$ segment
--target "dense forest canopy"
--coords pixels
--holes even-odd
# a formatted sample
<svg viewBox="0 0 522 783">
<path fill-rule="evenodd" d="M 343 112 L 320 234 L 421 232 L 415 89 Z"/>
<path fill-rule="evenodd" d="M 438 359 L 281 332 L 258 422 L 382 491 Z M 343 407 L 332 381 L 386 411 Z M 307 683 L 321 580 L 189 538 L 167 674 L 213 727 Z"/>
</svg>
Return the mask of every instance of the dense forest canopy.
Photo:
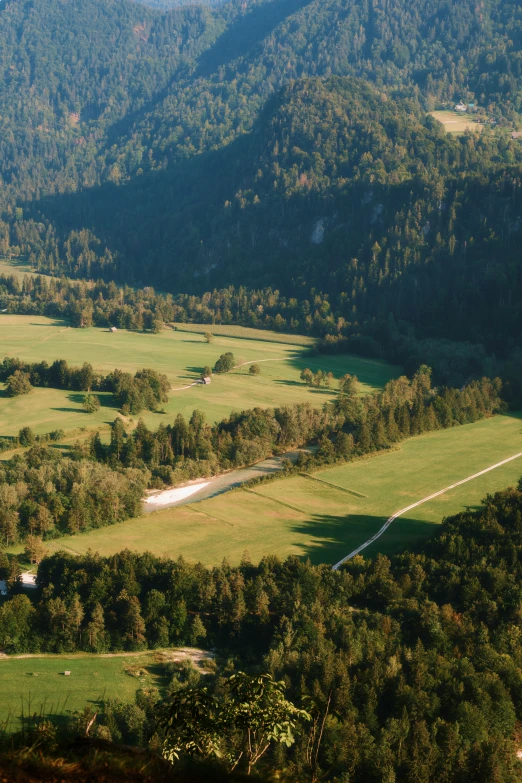
<svg viewBox="0 0 522 783">
<path fill-rule="evenodd" d="M 1 188 L 0 252 L 23 255 L 41 270 L 159 285 L 164 290 L 201 294 L 218 283 L 280 287 L 285 295 L 308 299 L 311 286 L 331 296 L 334 311 L 357 331 L 389 315 L 414 325 L 421 337 L 454 337 L 487 344 L 488 351 L 510 353 L 520 332 L 518 243 L 522 144 L 508 133 L 519 121 L 522 18 L 518 4 L 497 1 L 481 4 L 442 1 L 264 0 L 154 10 L 138 3 L 90 0 L 78 6 L 47 0 L 37 5 L 22 0 L 5 5 L 0 12 Z M 450 139 L 426 112 L 444 100 L 474 102 L 499 123 L 494 131 Z"/>
</svg>

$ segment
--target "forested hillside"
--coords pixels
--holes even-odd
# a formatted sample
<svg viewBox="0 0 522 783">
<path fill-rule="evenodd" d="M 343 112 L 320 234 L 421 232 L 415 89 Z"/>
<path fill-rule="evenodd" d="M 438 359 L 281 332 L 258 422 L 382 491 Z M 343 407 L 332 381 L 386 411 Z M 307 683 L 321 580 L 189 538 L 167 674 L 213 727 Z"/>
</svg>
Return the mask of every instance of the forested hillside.
<svg viewBox="0 0 522 783">
<path fill-rule="evenodd" d="M 225 561 L 215 569 L 124 551 L 108 559 L 92 553 L 80 558 L 61 552 L 43 561 L 38 570 L 39 589 L 31 597 L 16 594 L 0 608 L 0 640 L 10 650 L 90 650 L 162 648 L 171 642 L 217 644 L 228 660 L 223 670 L 229 675 L 246 665 L 285 681 L 289 698 L 311 711 L 314 719 L 297 727 L 295 745 L 273 747 L 259 765 L 260 773 L 276 770 L 281 780 L 430 783 L 514 783 L 520 779 L 518 726 L 522 715 L 522 693 L 520 636 L 522 492 L 512 489 L 488 498 L 485 509 L 446 520 L 441 535 L 418 552 L 367 561 L 357 556 L 339 572 L 291 558 L 283 562 L 273 555 L 254 566 L 246 555 L 237 569 Z M 104 712 L 90 704 L 83 717 L 95 725 L 90 735 L 142 744 L 157 730 L 158 694 L 156 689 L 142 689 L 135 705 L 107 704 Z M 188 714 L 193 738 L 204 737 L 206 713 L 189 707 L 205 697 L 204 687 L 219 696 L 224 688 L 224 676 L 200 678 L 198 672 L 173 668 L 167 699 L 187 699 L 175 729 Z M 184 744 L 181 750 L 200 757 L 210 754 L 206 743 Z M 214 724 L 222 752 L 218 762 L 226 767 L 230 745 Z M 122 716 L 119 722 L 110 717 L 117 709 Z M 159 747 L 154 733 L 150 748 Z"/>
<path fill-rule="evenodd" d="M 0 13 L 0 97 L 2 108 L 0 123 L 0 252 L 25 255 L 40 270 L 157 285 L 167 291 L 201 294 L 219 284 L 278 287 L 287 296 L 310 300 L 319 290 L 328 296 L 341 334 L 374 329 L 389 317 L 415 326 L 418 336 L 454 337 L 484 344 L 489 352 L 510 354 L 520 332 L 520 276 L 517 251 L 521 211 L 519 185 L 522 172 L 522 144 L 508 133 L 519 121 L 522 22 L 519 5 L 497 0 L 478 6 L 470 2 L 378 0 L 266 0 L 154 10 L 138 3 L 93 0 L 65 6 L 57 0 L 43 0 L 37 5 L 21 0 L 4 5 Z M 478 103 L 498 123 L 495 130 L 451 139 L 426 112 L 439 102 L 461 99 Z"/>
</svg>

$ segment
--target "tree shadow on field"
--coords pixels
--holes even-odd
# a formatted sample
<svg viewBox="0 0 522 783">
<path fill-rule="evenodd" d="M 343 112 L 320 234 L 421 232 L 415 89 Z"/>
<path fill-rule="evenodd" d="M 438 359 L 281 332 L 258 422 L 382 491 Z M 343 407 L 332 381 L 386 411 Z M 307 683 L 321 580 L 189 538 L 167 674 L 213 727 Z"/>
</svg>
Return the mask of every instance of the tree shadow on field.
<svg viewBox="0 0 522 783">
<path fill-rule="evenodd" d="M 69 326 L 69 322 L 62 320 L 51 320 L 50 318 L 48 323 L 37 323 L 29 322 L 28 326 L 35 327 L 41 327 L 48 328 L 52 326 L 59 327 L 57 326 L 65 327 Z"/>
<path fill-rule="evenodd" d="M 291 380 L 277 379 L 274 382 L 279 385 L 283 385 L 293 387 L 300 387 L 307 388 L 306 384 L 303 383 L 303 382 Z"/>
<path fill-rule="evenodd" d="M 203 363 L 202 365 L 196 366 L 190 366 L 185 368 L 186 372 L 191 373 L 193 373 L 199 376 L 199 375 L 202 371 L 203 370 L 205 365 Z M 185 377 L 190 377 L 188 376 L 182 376 Z"/>
<path fill-rule="evenodd" d="M 50 409 L 53 410 L 63 412 L 70 412 L 79 413 L 84 412 L 82 408 L 84 399 L 87 394 L 92 394 L 98 397 L 101 408 L 113 409 L 114 411 L 118 411 L 118 404 L 111 393 L 107 392 L 72 392 L 67 394 L 67 398 L 70 402 L 75 404 L 80 407 L 55 407 Z"/>
<path fill-rule="evenodd" d="M 376 534 L 384 524 L 387 518 L 371 515 L 360 515 L 338 516 L 326 514 L 314 514 L 309 519 L 292 525 L 292 531 L 307 538 L 305 545 L 298 539 L 293 543 L 303 550 L 303 556 L 308 557 L 313 564 L 329 563 L 333 565 L 352 552 Z M 378 540 L 360 553 L 367 558 L 373 558 L 381 553 L 389 556 L 406 550 L 415 551 L 427 538 L 437 534 L 440 526 L 425 521 L 409 518 L 397 518 Z"/>
</svg>

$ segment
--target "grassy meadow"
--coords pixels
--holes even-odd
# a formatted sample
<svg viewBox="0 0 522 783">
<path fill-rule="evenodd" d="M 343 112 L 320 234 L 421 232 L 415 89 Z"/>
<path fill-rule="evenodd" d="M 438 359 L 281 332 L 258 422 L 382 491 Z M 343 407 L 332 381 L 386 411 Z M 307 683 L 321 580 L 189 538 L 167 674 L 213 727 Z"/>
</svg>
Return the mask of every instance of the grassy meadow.
<svg viewBox="0 0 522 783">
<path fill-rule="evenodd" d="M 431 111 L 432 116 L 444 125 L 445 130 L 449 133 L 454 134 L 462 134 L 468 129 L 481 132 L 485 126 L 476 122 L 476 115 L 461 114 L 451 110 Z"/>
<path fill-rule="evenodd" d="M 400 449 L 314 473 L 312 477 L 298 476 L 258 485 L 250 489 L 240 489 L 197 503 L 158 511 L 116 526 L 58 540 L 52 544 L 53 549 L 66 548 L 76 553 L 86 553 L 89 548 L 107 556 L 124 548 L 174 557 L 181 555 L 191 561 L 199 561 L 208 566 L 219 564 L 224 557 L 235 565 L 246 549 L 254 563 L 267 554 L 308 556 L 315 563 L 335 563 L 375 533 L 392 513 L 522 450 L 522 419 L 516 416 L 498 416 L 468 425 L 422 435 L 403 442 Z M 522 458 L 499 468 L 421 506 L 405 518 L 399 518 L 367 553 L 373 555 L 379 552 L 390 553 L 413 545 L 432 534 L 443 517 L 479 505 L 485 495 L 516 484 L 522 473 Z"/>
<path fill-rule="evenodd" d="M 210 329 L 209 325 L 176 329 L 166 328 L 158 335 L 121 331 L 113 334 L 102 328 L 72 329 L 64 322 L 37 316 L 0 315 L 0 360 L 5 356 L 18 357 L 30 361 L 65 359 L 73 367 L 89 361 L 97 371 L 107 373 L 117 368 L 131 373 L 146 366 L 166 374 L 173 388 L 163 413 L 143 412 L 142 417 L 150 428 L 169 422 L 180 412 L 188 417 L 195 408 L 203 409 L 210 421 L 220 420 L 232 411 L 258 406 L 269 407 L 307 401 L 318 406 L 334 397 L 336 390 L 310 389 L 298 379 L 304 367 L 329 371 L 338 377 L 348 372 L 357 375 L 361 382 L 361 392 L 366 393 L 381 387 L 391 378 L 399 374 L 399 369 L 384 362 L 348 356 L 314 356 L 310 354 L 310 338 L 290 336 L 238 327 L 215 328 L 214 342 L 207 344 L 202 333 Z M 36 387 L 29 395 L 11 399 L 4 395 L 0 383 L 0 435 L 13 436 L 24 426 L 31 426 L 37 434 L 60 428 L 68 432 L 76 429 L 101 427 L 113 421 L 117 414 L 110 395 L 100 395 L 102 406 L 96 414 L 86 414 L 81 407 L 84 394 Z M 226 375 L 215 376 L 211 385 L 182 389 L 196 379 L 205 365 L 213 366 L 220 354 L 231 350 L 237 359 L 261 364 L 261 376 L 249 376 L 247 365 Z"/>
<path fill-rule="evenodd" d="M 13 257 L 10 259 L 0 256 L 0 274 L 9 276 L 13 276 L 17 278 L 21 281 L 27 275 L 33 276 L 39 274 L 33 270 L 24 257 Z M 49 275 L 42 275 L 46 277 Z"/>
<path fill-rule="evenodd" d="M 137 690 L 145 686 L 165 687 L 168 683 L 160 652 L 137 656 L 61 655 L 38 656 L 22 658 L 12 658 L 0 660 L 0 724 L 7 724 L 8 731 L 19 729 L 21 716 L 40 714 L 53 717 L 59 720 L 71 712 L 83 710 L 86 705 L 96 710 L 102 700 L 113 698 L 132 703 Z M 140 677 L 134 676 L 128 671 L 141 669 Z M 66 670 L 72 673 L 67 677 L 63 674 Z"/>
</svg>

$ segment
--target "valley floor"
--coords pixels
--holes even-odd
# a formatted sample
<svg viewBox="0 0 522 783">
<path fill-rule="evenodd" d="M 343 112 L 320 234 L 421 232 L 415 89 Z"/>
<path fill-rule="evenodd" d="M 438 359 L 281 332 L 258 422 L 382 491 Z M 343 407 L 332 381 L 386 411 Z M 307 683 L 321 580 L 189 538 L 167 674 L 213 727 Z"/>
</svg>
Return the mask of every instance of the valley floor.
<svg viewBox="0 0 522 783">
<path fill-rule="evenodd" d="M 495 417 L 448 430 L 429 433 L 405 441 L 399 449 L 306 475 L 277 480 L 248 489 L 238 489 L 198 502 L 159 511 L 110 527 L 53 541 L 53 549 L 65 548 L 76 553 L 84 553 L 91 549 L 105 556 L 127 548 L 175 558 L 180 555 L 191 561 L 199 561 L 208 566 L 219 564 L 225 557 L 233 564 L 238 563 L 246 549 L 254 563 L 268 554 L 309 556 L 313 563 L 335 563 L 375 534 L 394 512 L 511 456 L 522 450 L 522 421 L 519 415 Z M 522 474 L 522 461 L 515 460 L 431 500 L 399 518 L 364 554 L 372 557 L 378 552 L 391 553 L 411 547 L 433 533 L 442 518 L 480 504 L 485 495 L 516 484 Z"/>
</svg>

